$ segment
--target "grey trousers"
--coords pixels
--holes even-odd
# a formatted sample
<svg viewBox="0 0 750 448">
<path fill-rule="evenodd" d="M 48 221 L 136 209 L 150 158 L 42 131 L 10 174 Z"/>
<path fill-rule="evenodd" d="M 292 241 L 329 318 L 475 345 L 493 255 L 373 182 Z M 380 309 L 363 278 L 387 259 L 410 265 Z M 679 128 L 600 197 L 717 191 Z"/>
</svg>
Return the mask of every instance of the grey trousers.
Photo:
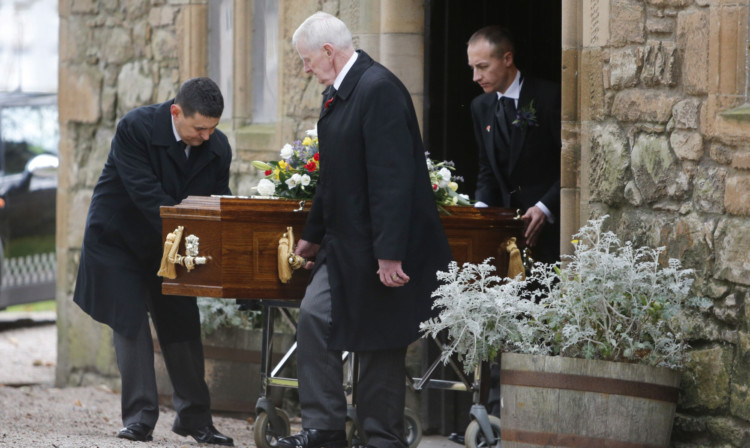
<svg viewBox="0 0 750 448">
<path fill-rule="evenodd" d="M 123 424 L 127 426 L 134 423 L 142 423 L 153 428 L 158 420 L 159 409 L 154 366 L 154 349 L 149 324 L 148 315 L 144 312 L 141 328 L 136 339 L 130 339 L 114 331 L 113 340 L 122 383 L 121 403 Z M 204 376 L 204 360 L 202 343 L 199 337 L 195 340 L 160 344 L 166 367 L 174 390 L 173 403 L 177 414 L 173 427 L 196 429 L 212 424 L 209 392 Z M 154 324 L 159 335 L 158 318 L 154 318 Z"/>
<path fill-rule="evenodd" d="M 319 267 L 307 289 L 301 305 L 297 333 L 298 348 L 297 352 L 299 393 L 302 412 L 302 427 L 306 429 L 331 430 L 345 430 L 347 403 L 343 385 L 343 368 L 341 352 L 328 350 L 327 344 L 331 323 L 331 300 L 327 266 Z M 405 362 L 406 346 L 399 349 L 358 352 L 359 368 L 356 409 L 360 427 L 368 439 L 368 445 L 378 448 L 406 448 L 404 435 L 405 377 Z"/>
</svg>

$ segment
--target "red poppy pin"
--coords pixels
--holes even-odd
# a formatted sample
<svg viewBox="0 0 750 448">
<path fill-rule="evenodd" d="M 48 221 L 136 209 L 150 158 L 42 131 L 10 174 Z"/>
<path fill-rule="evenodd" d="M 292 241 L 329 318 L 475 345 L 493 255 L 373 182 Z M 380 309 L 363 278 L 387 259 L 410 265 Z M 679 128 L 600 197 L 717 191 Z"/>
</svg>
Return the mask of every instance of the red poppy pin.
<svg viewBox="0 0 750 448">
<path fill-rule="evenodd" d="M 334 97 L 332 97 L 325 102 L 324 109 L 326 109 L 332 104 Z"/>
</svg>

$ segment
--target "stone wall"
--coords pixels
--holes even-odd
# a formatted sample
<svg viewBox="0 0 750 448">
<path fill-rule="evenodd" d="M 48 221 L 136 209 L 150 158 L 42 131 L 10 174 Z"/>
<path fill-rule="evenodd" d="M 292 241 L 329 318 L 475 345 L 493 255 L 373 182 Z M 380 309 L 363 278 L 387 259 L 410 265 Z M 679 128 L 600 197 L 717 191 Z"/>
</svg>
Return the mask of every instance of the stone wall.
<svg viewBox="0 0 750 448">
<path fill-rule="evenodd" d="M 580 221 L 608 213 L 609 227 L 624 239 L 640 244 L 666 247 L 666 256 L 679 259 L 696 272 L 695 292 L 713 299 L 715 305 L 709 314 L 691 317 L 693 359 L 684 373 L 673 441 L 675 447 L 750 447 L 750 308 L 745 306 L 750 285 L 750 162 L 749 149 L 750 127 L 746 110 L 747 96 L 748 0 L 584 0 L 579 19 L 583 29 L 582 39 L 567 60 L 578 57 L 578 103 L 568 108 L 576 118 L 565 125 L 569 147 L 580 145 L 580 176 L 567 187 L 580 189 Z"/>
</svg>

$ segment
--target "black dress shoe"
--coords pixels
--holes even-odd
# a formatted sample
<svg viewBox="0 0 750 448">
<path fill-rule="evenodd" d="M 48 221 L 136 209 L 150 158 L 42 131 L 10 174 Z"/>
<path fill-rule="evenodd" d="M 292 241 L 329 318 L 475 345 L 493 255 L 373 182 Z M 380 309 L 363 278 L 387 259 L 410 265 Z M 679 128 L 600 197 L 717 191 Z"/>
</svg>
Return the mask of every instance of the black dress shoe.
<svg viewBox="0 0 750 448">
<path fill-rule="evenodd" d="M 192 436 L 198 443 L 228 446 L 233 446 L 233 439 L 220 433 L 213 425 L 208 425 L 204 427 L 195 429 L 191 429 L 180 427 L 173 427 L 172 431 L 181 436 Z"/>
<path fill-rule="evenodd" d="M 348 446 L 345 431 L 341 430 L 327 430 L 303 429 L 301 433 L 295 435 L 282 438 L 277 441 L 278 448 L 344 448 Z"/>
<path fill-rule="evenodd" d="M 118 432 L 117 437 L 134 441 L 143 441 L 141 442 L 151 441 L 152 439 L 153 428 L 150 427 L 142 423 L 134 423 L 123 428 Z"/>
</svg>

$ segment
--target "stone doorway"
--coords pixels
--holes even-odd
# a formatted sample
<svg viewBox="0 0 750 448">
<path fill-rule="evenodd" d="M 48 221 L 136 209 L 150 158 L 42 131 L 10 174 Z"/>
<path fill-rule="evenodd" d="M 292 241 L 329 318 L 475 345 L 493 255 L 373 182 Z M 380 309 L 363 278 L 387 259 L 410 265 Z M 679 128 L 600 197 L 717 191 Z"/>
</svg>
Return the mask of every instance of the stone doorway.
<svg viewBox="0 0 750 448">
<path fill-rule="evenodd" d="M 559 83 L 561 79 L 562 43 L 561 39 L 562 9 L 561 0 L 427 0 L 425 4 L 425 67 L 424 138 L 426 147 L 433 159 L 452 160 L 456 163 L 456 173 L 465 179 L 458 191 L 474 196 L 477 172 L 477 151 L 472 128 L 470 102 L 483 91 L 472 81 L 472 75 L 467 63 L 466 42 L 474 31 L 486 25 L 499 24 L 508 27 L 515 36 L 517 49 L 516 64 L 525 75 L 543 78 Z M 437 432 L 447 435 L 453 432 L 463 435 L 470 420 L 469 413 L 472 402 L 472 393 L 429 389 L 421 393 L 422 420 L 425 432 Z M 456 380 L 450 368 L 439 368 L 433 378 Z M 437 348 L 428 343 L 427 363 L 439 355 Z"/>
<path fill-rule="evenodd" d="M 477 172 L 477 155 L 471 123 L 470 101 L 483 92 L 472 80 L 472 76 L 466 60 L 466 42 L 473 32 L 485 25 L 500 24 L 509 28 L 517 41 L 517 53 L 516 64 L 524 74 L 560 82 L 561 76 L 561 40 L 562 8 L 560 0 L 470 0 L 466 1 L 444 0 L 427 0 L 425 4 L 425 88 L 424 135 L 425 145 L 435 159 L 453 160 L 456 164 L 458 174 L 466 178 L 460 191 L 473 197 Z"/>
</svg>

